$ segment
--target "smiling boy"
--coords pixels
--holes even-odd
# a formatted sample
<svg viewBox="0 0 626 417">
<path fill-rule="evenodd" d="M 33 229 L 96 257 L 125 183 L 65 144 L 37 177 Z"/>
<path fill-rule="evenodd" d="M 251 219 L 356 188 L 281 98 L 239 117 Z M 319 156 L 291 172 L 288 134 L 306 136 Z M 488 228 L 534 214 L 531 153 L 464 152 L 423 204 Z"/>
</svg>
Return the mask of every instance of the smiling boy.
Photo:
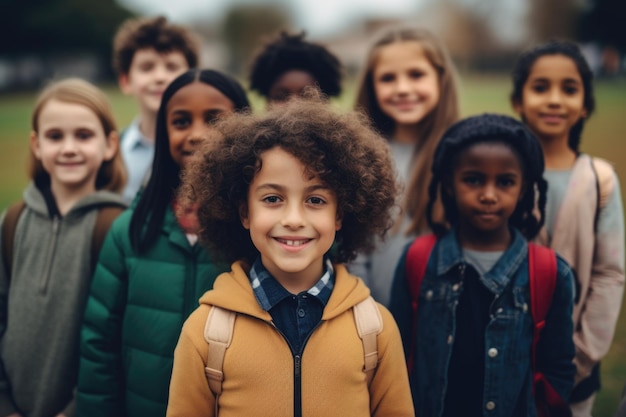
<svg viewBox="0 0 626 417">
<path fill-rule="evenodd" d="M 128 170 L 128 183 L 123 192 L 124 199 L 130 203 L 146 180 L 154 155 L 154 142 L 157 114 L 161 101 L 162 93 L 172 80 L 187 70 L 198 66 L 200 45 L 197 39 L 187 28 L 169 23 L 165 17 L 131 19 L 122 24 L 115 36 L 113 48 L 113 66 L 118 75 L 118 83 L 123 93 L 134 97 L 140 112 L 130 125 L 122 132 L 121 143 L 121 151 Z"/>
</svg>

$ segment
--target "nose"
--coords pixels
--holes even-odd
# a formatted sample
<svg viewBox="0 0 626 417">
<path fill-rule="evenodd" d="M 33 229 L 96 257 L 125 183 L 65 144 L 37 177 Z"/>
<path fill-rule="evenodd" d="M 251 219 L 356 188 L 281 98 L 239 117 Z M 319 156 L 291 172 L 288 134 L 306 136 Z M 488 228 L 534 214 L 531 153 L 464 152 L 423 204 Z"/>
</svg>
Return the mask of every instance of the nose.
<svg viewBox="0 0 626 417">
<path fill-rule="evenodd" d="M 549 104 L 553 106 L 557 106 L 561 104 L 562 94 L 560 90 L 560 89 L 555 87 L 550 89 L 548 99 L 549 97 Z"/>
<path fill-rule="evenodd" d="M 305 224 L 305 220 L 303 211 L 303 207 L 299 204 L 294 202 L 288 202 L 285 206 L 284 215 L 281 223 L 284 227 L 292 229 L 297 229 L 303 227 Z"/>
<path fill-rule="evenodd" d="M 410 90 L 410 83 L 408 77 L 404 76 L 405 75 L 401 75 L 397 78 L 395 86 L 396 88 L 396 92 L 401 94 L 408 93 Z"/>
<path fill-rule="evenodd" d="M 66 137 L 62 142 L 62 147 L 61 149 L 63 154 L 74 154 L 76 151 L 76 141 L 74 138 L 70 138 Z"/>
<path fill-rule="evenodd" d="M 497 197 L 496 188 L 494 185 L 490 184 L 486 184 L 481 195 L 480 196 L 480 202 L 483 204 L 493 204 L 497 201 Z"/>
<path fill-rule="evenodd" d="M 193 145 L 197 145 L 205 139 L 208 133 L 209 129 L 206 124 L 202 121 L 196 121 L 192 125 L 188 135 L 188 142 Z"/>
</svg>

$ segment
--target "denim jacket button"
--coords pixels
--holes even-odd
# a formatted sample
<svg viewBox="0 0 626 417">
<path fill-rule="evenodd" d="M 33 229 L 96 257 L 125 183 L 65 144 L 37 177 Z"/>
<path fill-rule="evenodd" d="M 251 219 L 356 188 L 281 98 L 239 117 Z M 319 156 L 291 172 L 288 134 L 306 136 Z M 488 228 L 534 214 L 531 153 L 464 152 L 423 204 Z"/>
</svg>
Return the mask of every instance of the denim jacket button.
<svg viewBox="0 0 626 417">
<path fill-rule="evenodd" d="M 453 336 L 451 335 L 449 335 L 447 339 L 447 343 L 448 345 L 452 344 L 453 340 Z"/>
<path fill-rule="evenodd" d="M 495 402 L 491 401 L 488 401 L 485 406 L 488 411 L 490 411 L 494 410 L 496 406 Z"/>
<path fill-rule="evenodd" d="M 456 292 L 457 291 L 459 290 L 460 286 L 461 285 L 457 283 L 452 286 L 452 290 Z"/>
<path fill-rule="evenodd" d="M 495 358 L 498 354 L 498 350 L 495 348 L 490 348 L 488 351 L 488 356 L 492 358 Z"/>
<path fill-rule="evenodd" d="M 528 310 L 528 306 L 527 303 L 524 303 L 523 306 L 523 311 L 525 314 Z"/>
<path fill-rule="evenodd" d="M 433 296 L 433 292 L 432 290 L 428 290 L 425 295 L 425 297 L 427 300 L 431 300 Z"/>
</svg>

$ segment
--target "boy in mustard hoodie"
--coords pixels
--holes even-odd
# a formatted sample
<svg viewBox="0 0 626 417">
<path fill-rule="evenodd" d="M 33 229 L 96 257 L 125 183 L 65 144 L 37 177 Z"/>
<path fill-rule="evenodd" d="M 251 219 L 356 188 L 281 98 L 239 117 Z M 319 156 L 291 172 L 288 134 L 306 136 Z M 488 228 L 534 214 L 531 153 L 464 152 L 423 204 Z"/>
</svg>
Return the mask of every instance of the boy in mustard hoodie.
<svg viewBox="0 0 626 417">
<path fill-rule="evenodd" d="M 250 115 L 234 116 L 215 125 L 215 136 L 207 141 L 185 175 L 179 197 L 189 205 L 197 205 L 202 241 L 232 262 L 232 270 L 218 277 L 214 287 L 201 298 L 199 307 L 187 320 L 176 348 L 167 416 L 205 415 L 236 416 L 414 416 L 401 340 L 394 319 L 382 305 L 372 303 L 383 324 L 375 340 L 374 369 L 367 371 L 364 343 L 357 328 L 353 308 L 369 298 L 370 291 L 359 278 L 349 274 L 343 264 L 354 257 L 359 250 L 371 248 L 373 235 L 384 235 L 390 224 L 398 187 L 385 141 L 367 127 L 368 123 L 355 113 L 339 114 L 315 97 L 291 100 L 288 105 L 259 116 Z M 221 395 L 210 390 L 205 371 L 212 347 L 203 336 L 209 313 L 214 306 L 235 313 L 231 342 L 223 355 Z"/>
</svg>

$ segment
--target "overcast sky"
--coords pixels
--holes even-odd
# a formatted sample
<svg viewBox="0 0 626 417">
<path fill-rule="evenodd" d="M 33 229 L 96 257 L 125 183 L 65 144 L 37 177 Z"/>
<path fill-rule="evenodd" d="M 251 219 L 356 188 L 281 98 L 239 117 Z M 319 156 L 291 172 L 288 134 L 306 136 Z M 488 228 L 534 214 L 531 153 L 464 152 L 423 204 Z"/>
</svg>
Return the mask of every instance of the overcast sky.
<svg viewBox="0 0 626 417">
<path fill-rule="evenodd" d="M 365 16 L 386 17 L 402 17 L 416 10 L 420 0 L 118 0 L 118 2 L 137 12 L 148 15 L 163 14 L 173 21 L 183 22 L 204 17 L 210 21 L 216 21 L 222 18 L 229 5 L 240 4 L 279 4 L 291 8 L 296 24 L 313 36 L 328 34 L 340 29 L 341 25 L 356 18 Z"/>
</svg>

